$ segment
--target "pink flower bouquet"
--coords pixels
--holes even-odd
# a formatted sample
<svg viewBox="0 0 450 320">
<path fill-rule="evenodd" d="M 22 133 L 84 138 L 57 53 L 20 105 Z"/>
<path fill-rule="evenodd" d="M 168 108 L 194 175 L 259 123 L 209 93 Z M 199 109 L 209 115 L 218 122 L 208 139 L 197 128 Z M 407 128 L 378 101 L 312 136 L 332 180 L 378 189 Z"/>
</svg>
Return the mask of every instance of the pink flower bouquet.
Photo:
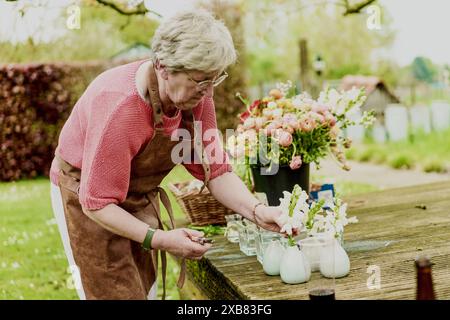
<svg viewBox="0 0 450 320">
<path fill-rule="evenodd" d="M 344 155 L 344 149 L 351 147 L 351 140 L 343 135 L 343 129 L 356 124 L 371 125 L 375 119 L 372 112 L 364 112 L 359 122 L 352 120 L 351 116 L 360 109 L 366 98 L 363 90 L 354 88 L 348 91 L 340 92 L 334 89 L 328 89 L 321 92 L 318 99 L 314 100 L 306 93 L 290 96 L 291 86 L 289 82 L 285 84 L 279 84 L 276 89 L 272 89 L 267 96 L 250 103 L 237 94 L 247 107 L 245 111 L 239 115 L 241 123 L 237 127 L 237 133 L 229 138 L 227 142 L 227 148 L 233 158 L 254 167 L 263 167 L 274 162 L 281 166 L 289 165 L 292 170 L 300 169 L 303 164 L 314 163 L 318 166 L 321 159 L 331 153 L 346 171 L 349 168 Z"/>
</svg>

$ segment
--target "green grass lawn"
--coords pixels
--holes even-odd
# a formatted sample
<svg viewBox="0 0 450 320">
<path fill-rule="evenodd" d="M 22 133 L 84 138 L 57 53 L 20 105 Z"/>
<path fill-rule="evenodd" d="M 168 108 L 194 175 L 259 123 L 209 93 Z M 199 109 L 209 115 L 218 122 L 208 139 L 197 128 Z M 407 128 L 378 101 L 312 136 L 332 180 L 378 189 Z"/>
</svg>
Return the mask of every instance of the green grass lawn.
<svg viewBox="0 0 450 320">
<path fill-rule="evenodd" d="M 0 299 L 78 299 L 76 291 L 72 289 L 68 266 L 56 223 L 51 209 L 49 180 L 44 178 L 39 179 L 7 183 L 0 183 Z M 179 299 L 179 295 L 176 285 L 179 267 L 173 260 L 169 258 L 167 284 L 167 299 Z M 339 182 L 336 187 L 340 194 L 344 195 L 375 190 L 372 186 L 368 185 Z M 193 178 L 183 167 L 177 167 L 164 180 L 162 185 L 166 187 L 169 182 L 185 181 Z M 175 217 L 180 217 L 184 215 L 172 195 L 168 191 L 174 210 Z M 161 295 L 162 287 L 160 282 L 159 287 L 159 295 Z M 163 211 L 162 216 L 166 217 Z"/>
<path fill-rule="evenodd" d="M 364 162 L 371 162 L 379 164 L 386 164 L 396 169 L 419 169 L 428 172 L 438 172 L 443 173 L 448 171 L 450 167 L 450 129 L 445 131 L 435 132 L 427 135 L 422 133 L 410 136 L 409 140 L 398 142 L 389 142 L 384 144 L 380 144 L 373 142 L 367 142 L 363 144 L 356 145 L 349 149 L 346 154 L 348 159 Z"/>
</svg>

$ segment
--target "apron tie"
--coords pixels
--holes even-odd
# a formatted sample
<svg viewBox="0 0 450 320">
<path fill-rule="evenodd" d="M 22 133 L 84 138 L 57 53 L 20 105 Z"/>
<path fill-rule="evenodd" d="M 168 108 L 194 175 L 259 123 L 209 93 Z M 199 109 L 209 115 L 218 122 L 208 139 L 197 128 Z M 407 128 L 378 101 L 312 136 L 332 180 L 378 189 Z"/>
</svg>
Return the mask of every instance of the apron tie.
<svg viewBox="0 0 450 320">
<path fill-rule="evenodd" d="M 175 229 L 175 221 L 171 204 L 168 196 L 165 190 L 162 187 L 158 186 L 152 191 L 156 191 L 159 197 L 169 216 L 170 222 L 170 230 Z M 167 263 L 167 259 L 166 252 L 160 249 L 160 253 L 162 266 L 163 298 L 165 301 L 166 291 L 166 283 Z M 164 231 L 164 228 L 161 216 L 159 204 L 157 197 L 150 196 L 150 200 L 152 205 L 156 213 L 160 229 Z M 185 258 L 182 258 L 181 262 L 179 278 L 176 285 L 180 288 L 184 285 L 186 268 Z M 156 273 L 158 269 L 158 256 L 157 251 L 153 259 L 154 263 Z"/>
</svg>

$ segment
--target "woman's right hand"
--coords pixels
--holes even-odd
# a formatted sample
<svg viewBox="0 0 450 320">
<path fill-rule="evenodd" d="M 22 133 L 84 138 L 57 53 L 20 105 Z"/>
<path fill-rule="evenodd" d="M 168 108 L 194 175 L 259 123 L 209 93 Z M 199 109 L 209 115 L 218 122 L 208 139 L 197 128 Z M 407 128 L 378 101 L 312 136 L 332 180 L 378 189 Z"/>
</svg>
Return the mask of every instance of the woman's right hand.
<svg viewBox="0 0 450 320">
<path fill-rule="evenodd" d="M 191 240 L 192 238 L 203 237 L 205 233 L 198 231 L 185 228 L 178 229 L 164 231 L 159 229 L 154 233 L 151 244 L 152 248 L 166 251 L 176 256 L 197 260 L 201 259 L 207 250 L 211 248 L 211 244 L 205 243 L 203 245 L 197 242 Z"/>
</svg>

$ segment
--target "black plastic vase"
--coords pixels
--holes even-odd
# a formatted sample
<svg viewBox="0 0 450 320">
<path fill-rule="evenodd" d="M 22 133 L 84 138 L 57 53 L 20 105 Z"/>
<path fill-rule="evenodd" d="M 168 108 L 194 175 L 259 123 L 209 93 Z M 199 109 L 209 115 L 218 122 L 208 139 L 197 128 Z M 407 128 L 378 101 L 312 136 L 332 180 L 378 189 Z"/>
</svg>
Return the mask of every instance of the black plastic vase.
<svg viewBox="0 0 450 320">
<path fill-rule="evenodd" d="M 256 192 L 261 193 L 265 193 L 270 206 L 278 206 L 280 203 L 279 199 L 283 197 L 283 191 L 293 192 L 292 191 L 296 183 L 309 194 L 310 188 L 310 180 L 309 176 L 310 168 L 310 164 L 303 164 L 298 170 L 292 170 L 288 165 L 279 167 L 278 170 L 272 168 L 272 172 L 269 172 L 267 168 L 256 167 L 252 168 L 253 178 Z M 266 174 L 271 173 L 273 174 Z"/>
</svg>

